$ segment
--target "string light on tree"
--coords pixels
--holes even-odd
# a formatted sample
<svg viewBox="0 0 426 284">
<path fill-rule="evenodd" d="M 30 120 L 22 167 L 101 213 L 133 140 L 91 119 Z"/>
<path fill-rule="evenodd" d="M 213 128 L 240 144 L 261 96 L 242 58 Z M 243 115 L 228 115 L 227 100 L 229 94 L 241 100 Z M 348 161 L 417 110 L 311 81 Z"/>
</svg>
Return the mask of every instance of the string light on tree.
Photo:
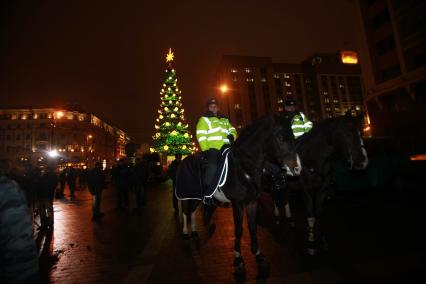
<svg viewBox="0 0 426 284">
<path fill-rule="evenodd" d="M 170 48 L 166 56 L 167 69 L 165 71 L 165 75 L 160 94 L 161 103 L 158 112 L 159 116 L 156 120 L 157 122 L 154 127 L 157 132 L 153 137 L 153 147 L 151 147 L 150 151 L 172 156 L 176 154 L 188 155 L 194 151 L 195 145 L 192 141 L 192 136 L 189 132 L 188 125 L 185 121 L 184 112 L 181 101 L 182 98 L 181 93 L 177 85 L 176 71 L 172 66 L 175 56 Z"/>
</svg>

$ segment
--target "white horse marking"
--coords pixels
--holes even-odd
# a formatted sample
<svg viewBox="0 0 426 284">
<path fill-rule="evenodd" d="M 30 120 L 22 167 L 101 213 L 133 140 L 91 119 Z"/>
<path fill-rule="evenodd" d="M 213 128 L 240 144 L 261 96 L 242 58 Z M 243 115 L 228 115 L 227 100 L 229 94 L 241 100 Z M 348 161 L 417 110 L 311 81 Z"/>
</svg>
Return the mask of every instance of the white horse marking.
<svg viewBox="0 0 426 284">
<path fill-rule="evenodd" d="M 300 175 L 302 170 L 302 167 L 299 155 L 297 154 L 296 153 L 297 159 L 297 165 L 294 169 L 295 173 L 295 175 Z"/>
</svg>

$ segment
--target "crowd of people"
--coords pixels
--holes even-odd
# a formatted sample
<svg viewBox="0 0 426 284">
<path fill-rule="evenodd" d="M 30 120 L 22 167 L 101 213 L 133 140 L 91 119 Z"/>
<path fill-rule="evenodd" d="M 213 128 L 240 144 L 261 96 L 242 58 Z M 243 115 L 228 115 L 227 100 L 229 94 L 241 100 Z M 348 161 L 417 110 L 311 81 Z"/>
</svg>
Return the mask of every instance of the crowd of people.
<svg viewBox="0 0 426 284">
<path fill-rule="evenodd" d="M 124 209 L 129 207 L 129 195 L 133 192 L 135 196 L 135 208 L 143 208 L 146 203 L 145 187 L 148 180 L 149 169 L 147 163 L 141 159 L 127 159 L 122 159 L 109 170 L 103 169 L 102 163 L 96 162 L 93 168 L 76 168 L 69 166 L 59 171 L 59 167 L 54 162 L 36 167 L 25 165 L 11 168 L 8 162 L 0 160 L 0 283 L 37 283 L 38 273 L 38 255 L 34 235 L 35 231 L 47 231 L 52 229 L 54 224 L 54 217 L 53 202 L 55 198 L 60 199 L 65 199 L 64 191 L 68 186 L 71 202 L 75 197 L 75 192 L 87 188 L 92 196 L 92 221 L 98 221 L 105 215 L 101 211 L 102 192 L 106 188 L 109 179 L 116 191 L 117 203 L 117 209 Z M 35 220 L 37 214 L 39 219 Z"/>
</svg>

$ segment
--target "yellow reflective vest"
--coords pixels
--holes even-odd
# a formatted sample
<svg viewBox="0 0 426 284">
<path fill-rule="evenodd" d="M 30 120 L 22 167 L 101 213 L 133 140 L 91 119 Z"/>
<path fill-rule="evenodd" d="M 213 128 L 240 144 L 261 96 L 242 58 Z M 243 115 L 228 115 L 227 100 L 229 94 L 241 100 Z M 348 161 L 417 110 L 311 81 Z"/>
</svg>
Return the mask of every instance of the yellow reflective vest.
<svg viewBox="0 0 426 284">
<path fill-rule="evenodd" d="M 214 148 L 219 150 L 225 144 L 229 144 L 230 142 L 228 138 L 228 134 L 232 134 L 235 140 L 237 136 L 236 130 L 231 124 L 228 119 L 224 117 L 208 116 L 202 116 L 198 121 L 196 128 L 196 137 L 202 151 Z"/>
<path fill-rule="evenodd" d="M 312 129 L 313 125 L 311 121 L 301 112 L 300 113 L 293 116 L 291 123 L 291 127 L 295 138 L 297 138 L 308 132 Z"/>
</svg>

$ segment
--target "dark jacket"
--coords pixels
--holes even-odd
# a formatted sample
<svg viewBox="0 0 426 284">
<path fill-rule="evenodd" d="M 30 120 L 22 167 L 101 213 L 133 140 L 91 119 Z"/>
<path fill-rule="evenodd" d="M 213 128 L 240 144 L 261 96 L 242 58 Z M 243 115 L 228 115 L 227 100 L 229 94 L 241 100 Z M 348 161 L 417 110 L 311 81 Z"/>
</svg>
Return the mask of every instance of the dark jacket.
<svg viewBox="0 0 426 284">
<path fill-rule="evenodd" d="M 148 166 L 143 162 L 138 162 L 133 168 L 134 177 L 136 185 L 137 186 L 143 186 L 147 183 L 148 177 Z"/>
<path fill-rule="evenodd" d="M 0 283 L 37 283 L 38 273 L 38 259 L 36 246 L 32 234 L 32 225 L 26 202 L 24 196 L 17 183 L 0 175 Z"/>
<path fill-rule="evenodd" d="M 39 189 L 38 196 L 40 198 L 44 198 L 53 199 L 54 193 L 58 182 L 58 178 L 55 172 L 51 171 L 48 171 L 39 177 L 38 186 L 38 191 Z"/>
<path fill-rule="evenodd" d="M 167 172 L 168 176 L 172 179 L 174 185 L 176 182 L 176 177 L 178 165 L 180 164 L 181 160 L 175 159 L 169 166 Z"/>
<path fill-rule="evenodd" d="M 99 168 L 96 167 L 89 171 L 87 183 L 88 183 L 88 188 L 91 194 L 96 194 L 102 191 L 106 186 L 105 178 L 105 174 L 103 170 Z"/>
</svg>

